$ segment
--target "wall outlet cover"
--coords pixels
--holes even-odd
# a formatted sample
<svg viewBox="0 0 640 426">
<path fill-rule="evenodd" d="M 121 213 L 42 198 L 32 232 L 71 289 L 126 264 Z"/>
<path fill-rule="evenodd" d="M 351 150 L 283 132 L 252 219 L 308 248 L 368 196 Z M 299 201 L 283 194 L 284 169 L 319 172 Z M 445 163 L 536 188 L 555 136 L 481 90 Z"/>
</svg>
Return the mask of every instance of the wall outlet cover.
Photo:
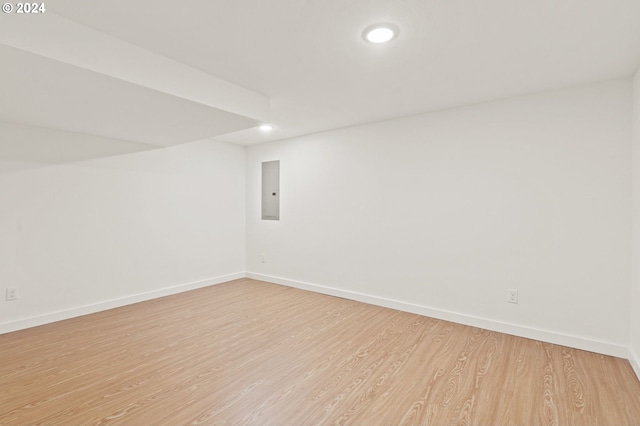
<svg viewBox="0 0 640 426">
<path fill-rule="evenodd" d="M 17 300 L 18 298 L 18 291 L 16 287 L 10 287 L 6 289 L 6 300 L 9 301 Z"/>
</svg>

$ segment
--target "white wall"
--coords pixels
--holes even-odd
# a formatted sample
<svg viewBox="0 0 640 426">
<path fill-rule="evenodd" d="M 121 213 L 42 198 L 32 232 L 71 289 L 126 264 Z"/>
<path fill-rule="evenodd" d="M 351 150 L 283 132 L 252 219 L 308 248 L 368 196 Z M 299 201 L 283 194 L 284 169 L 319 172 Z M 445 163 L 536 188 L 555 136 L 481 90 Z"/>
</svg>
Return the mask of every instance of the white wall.
<svg viewBox="0 0 640 426">
<path fill-rule="evenodd" d="M 631 217 L 631 80 L 625 79 L 377 123 L 250 147 L 247 156 L 247 266 L 250 276 L 420 312 L 457 321 L 625 357 L 629 338 Z M 260 221 L 260 162 L 281 159 L 281 221 Z M 506 288 L 519 289 L 520 303 L 516 305 L 506 303 Z M 260 254 L 266 254 L 266 263 L 260 263 Z"/>
<path fill-rule="evenodd" d="M 251 147 L 247 152 L 241 147 L 208 141 L 102 159 L 56 165 L 0 160 L 0 288 L 18 286 L 20 299 L 9 303 L 0 298 L 0 333 L 239 277 L 247 270 L 251 276 L 591 350 L 625 356 L 630 341 L 637 360 L 640 343 L 640 273 L 631 287 L 631 81 L 627 79 L 388 121 Z M 281 159 L 281 221 L 260 221 L 260 162 Z M 640 76 L 635 77 L 634 145 L 640 147 Z M 640 224 L 640 172 L 634 175 L 635 222 Z M 520 304 L 506 304 L 506 288 L 520 290 Z M 634 171 L 640 170 L 640 149 L 634 149 Z M 634 248 L 640 247 L 640 225 L 634 231 Z M 640 269 L 635 250 L 633 267 Z"/>
<path fill-rule="evenodd" d="M 19 290 L 19 301 L 5 302 L 3 293 L 0 303 L 0 332 L 8 331 L 243 276 L 245 268 L 245 148 L 207 140 L 168 148 L 95 160 L 57 165 L 47 165 L 2 161 L 0 167 L 0 287 L 16 286 Z"/>
<path fill-rule="evenodd" d="M 631 327 L 630 342 L 631 362 L 639 378 L 640 378 L 640 68 L 636 73 L 633 82 L 633 140 L 632 144 L 633 150 L 633 243 L 632 260 L 633 273 L 631 306 Z"/>
</svg>

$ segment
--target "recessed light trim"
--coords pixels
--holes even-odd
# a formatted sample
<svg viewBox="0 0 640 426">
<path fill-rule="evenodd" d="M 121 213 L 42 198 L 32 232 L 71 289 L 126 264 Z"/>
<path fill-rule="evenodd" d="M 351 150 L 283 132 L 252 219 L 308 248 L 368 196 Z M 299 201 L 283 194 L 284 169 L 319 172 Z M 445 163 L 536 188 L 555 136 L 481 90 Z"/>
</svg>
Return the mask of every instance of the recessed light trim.
<svg viewBox="0 0 640 426">
<path fill-rule="evenodd" d="M 389 23 L 378 23 L 369 26 L 363 31 L 362 36 L 365 41 L 376 44 L 386 43 L 396 38 L 399 34 L 399 30 L 397 26 Z"/>
<path fill-rule="evenodd" d="M 264 123 L 259 126 L 259 129 L 264 132 L 269 132 L 273 130 L 274 128 L 274 126 L 270 124 Z"/>
</svg>

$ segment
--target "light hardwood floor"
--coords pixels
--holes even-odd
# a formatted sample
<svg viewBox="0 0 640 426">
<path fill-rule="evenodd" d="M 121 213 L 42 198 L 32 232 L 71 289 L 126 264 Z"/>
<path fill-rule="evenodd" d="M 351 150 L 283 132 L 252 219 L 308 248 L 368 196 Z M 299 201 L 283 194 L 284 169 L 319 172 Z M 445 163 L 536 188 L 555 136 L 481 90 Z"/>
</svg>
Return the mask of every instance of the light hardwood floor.
<svg viewBox="0 0 640 426">
<path fill-rule="evenodd" d="M 640 425 L 640 383 L 626 360 L 605 356 L 281 286 L 245 279 L 0 336 L 0 425 L 81 425 L 104 424 L 147 425 L 221 424 L 292 425 L 339 424 L 385 425 L 410 424 L 451 425 Z"/>
</svg>

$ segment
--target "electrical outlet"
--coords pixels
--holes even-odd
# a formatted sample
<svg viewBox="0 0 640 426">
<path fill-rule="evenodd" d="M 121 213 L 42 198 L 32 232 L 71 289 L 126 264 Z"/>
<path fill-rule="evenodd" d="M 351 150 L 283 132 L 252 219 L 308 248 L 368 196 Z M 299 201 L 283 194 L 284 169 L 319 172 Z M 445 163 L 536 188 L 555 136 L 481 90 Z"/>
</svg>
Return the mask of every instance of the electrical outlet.
<svg viewBox="0 0 640 426">
<path fill-rule="evenodd" d="M 9 301 L 13 301 L 18 299 L 18 289 L 15 287 L 10 287 L 6 289 L 6 300 Z"/>
<path fill-rule="evenodd" d="M 264 254 L 261 254 L 260 257 L 260 262 L 262 263 L 266 263 L 266 258 Z"/>
<path fill-rule="evenodd" d="M 508 289 L 508 302 L 510 303 L 517 304 L 518 302 L 518 290 L 516 289 Z"/>
</svg>

